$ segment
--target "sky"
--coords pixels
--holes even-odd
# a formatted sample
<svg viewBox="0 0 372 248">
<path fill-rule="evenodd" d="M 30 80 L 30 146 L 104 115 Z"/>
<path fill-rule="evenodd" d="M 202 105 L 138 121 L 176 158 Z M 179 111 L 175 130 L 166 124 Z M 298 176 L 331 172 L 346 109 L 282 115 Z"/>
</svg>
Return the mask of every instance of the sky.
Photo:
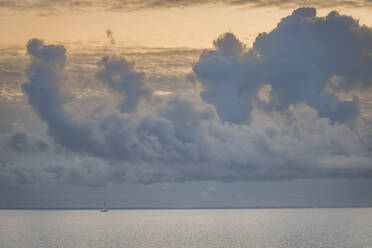
<svg viewBox="0 0 372 248">
<path fill-rule="evenodd" d="M 372 2 L 365 0 L 300 1 L 220 0 L 193 1 L 173 0 L 144 1 L 98 0 L 70 1 L 28 0 L 0 1 L 0 29 L 6 35 L 0 36 L 0 208 L 70 208 L 99 207 L 105 202 L 111 207 L 135 208 L 244 207 L 283 207 L 372 206 Z"/>
</svg>

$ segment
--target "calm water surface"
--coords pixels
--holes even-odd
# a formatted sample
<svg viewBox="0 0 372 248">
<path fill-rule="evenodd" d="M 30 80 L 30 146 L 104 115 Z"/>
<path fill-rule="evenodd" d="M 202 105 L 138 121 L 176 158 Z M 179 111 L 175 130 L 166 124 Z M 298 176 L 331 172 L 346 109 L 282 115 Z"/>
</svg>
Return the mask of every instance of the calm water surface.
<svg viewBox="0 0 372 248">
<path fill-rule="evenodd" d="M 249 209 L 245 210 L 112 210 L 107 213 L 92 210 L 60 211 L 62 210 L 40 211 L 0 210 L 0 247 L 33 248 L 52 248 L 56 247 L 89 248 L 145 247 L 174 248 L 182 247 L 189 248 L 198 247 L 202 248 L 219 247 L 235 248 L 246 247 L 274 247 L 335 247 L 339 248 L 343 247 L 372 248 L 372 209 Z"/>
</svg>

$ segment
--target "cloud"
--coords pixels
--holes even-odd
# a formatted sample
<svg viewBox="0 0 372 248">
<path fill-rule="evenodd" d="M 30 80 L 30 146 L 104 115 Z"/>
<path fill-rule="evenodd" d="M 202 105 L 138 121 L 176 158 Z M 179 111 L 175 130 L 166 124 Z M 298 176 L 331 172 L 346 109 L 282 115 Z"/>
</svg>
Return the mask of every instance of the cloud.
<svg viewBox="0 0 372 248">
<path fill-rule="evenodd" d="M 101 59 L 98 63 L 100 70 L 97 75 L 102 81 L 115 91 L 123 95 L 124 99 L 120 105 L 121 112 L 130 112 L 134 111 L 141 100 L 149 100 L 151 93 L 150 89 L 145 85 L 144 77 L 143 73 L 136 72 L 134 69 L 134 64 L 127 61 L 123 58 L 118 57 L 114 55 L 110 57 L 106 56 Z"/>
<path fill-rule="evenodd" d="M 139 4 L 139 8 L 165 8 L 184 7 L 206 5 L 222 5 L 239 6 L 262 7 L 272 7 L 291 8 L 300 7 L 304 6 L 304 1 L 296 0 L 235 0 L 206 0 L 202 1 L 194 0 L 189 1 L 187 0 L 162 0 L 158 1 L 154 0 L 149 0 Z M 306 1 L 306 6 L 313 6 L 321 8 L 340 7 L 338 6 L 347 7 L 364 7 L 371 6 L 371 2 L 367 0 L 350 0 L 352 1 L 338 0 L 325 1 L 317 0 L 310 0 Z M 118 4 L 115 6 L 127 6 Z"/>
<path fill-rule="evenodd" d="M 106 36 L 109 40 L 112 45 L 115 45 L 115 41 L 113 37 L 113 32 L 109 29 L 107 29 L 106 32 Z"/>
<path fill-rule="evenodd" d="M 30 58 L 26 73 L 27 80 L 22 86 L 30 107 L 47 126 L 47 133 L 53 143 L 48 141 L 48 151 L 35 148 L 39 139 L 28 133 L 15 131 L 4 143 L 11 152 L 0 154 L 0 182 L 22 185 L 44 181 L 94 186 L 103 186 L 109 183 L 135 183 L 148 184 L 165 182 L 214 181 L 225 182 L 279 180 L 332 177 L 357 178 L 372 178 L 372 156 L 367 134 L 362 136 L 357 96 L 347 100 L 339 99 L 338 92 L 370 89 L 370 42 L 371 30 L 360 26 L 354 19 L 332 12 L 325 18 L 316 17 L 315 9 L 301 8 L 282 20 L 272 32 L 259 34 L 252 48 L 248 48 L 231 33 L 221 35 L 214 43 L 215 49 L 204 51 L 193 67 L 192 81 L 202 88 L 201 93 L 186 97 L 176 94 L 157 96 L 150 87 L 153 78 L 138 70 L 135 64 L 117 55 L 105 56 L 96 63 L 97 90 L 110 89 L 107 93 L 111 103 L 116 101 L 112 108 L 96 107 L 89 111 L 79 111 L 65 94 L 66 87 L 77 82 L 66 73 L 67 58 L 65 46 L 59 45 L 48 45 L 37 39 L 31 39 L 26 46 Z M 81 97 L 79 104 L 85 101 L 92 102 Z M 322 91 L 329 86 L 329 92 Z M 358 70 L 349 70 L 349 66 Z"/>
<path fill-rule="evenodd" d="M 136 0 L 132 1 L 114 0 L 60 0 L 56 1 L 46 0 L 33 0 L 29 1 L 23 0 L 16 0 L 12 1 L 6 0 L 0 0 L 0 8 L 14 10 L 35 10 L 39 12 L 50 14 L 55 14 L 64 11 L 68 11 L 75 10 L 84 11 L 97 9 L 113 11 L 129 11 L 147 9 L 180 8 L 198 6 L 211 6 L 215 5 L 220 6 L 236 6 L 261 7 L 269 7 L 292 8 L 300 7 L 304 6 L 304 1 L 296 0 L 214 0 L 148 0 L 142 1 Z M 344 7 L 360 8 L 361 7 L 370 7 L 372 3 L 368 0 L 334 0 L 328 1 L 314 0 L 306 1 L 306 5 L 321 8 Z"/>
<path fill-rule="evenodd" d="M 345 79 L 345 83 L 338 85 L 340 90 L 347 91 L 354 88 L 369 88 L 369 71 L 360 69 L 358 74 L 336 68 L 330 63 L 335 62 L 334 56 L 345 59 L 338 65 L 346 67 L 358 62 L 362 68 L 368 67 L 368 58 L 361 60 L 359 50 L 368 51 L 370 30 L 360 26 L 349 17 L 340 16 L 333 12 L 325 18 L 315 18 L 315 9 L 297 9 L 292 15 L 286 18 L 271 33 L 259 35 L 252 49 L 248 49 L 231 33 L 224 34 L 214 42 L 215 50 L 205 50 L 193 68 L 196 78 L 203 87 L 201 99 L 176 96 L 161 97 L 153 95 L 148 86 L 146 76 L 136 70 L 134 64 L 116 55 L 104 57 L 98 62 L 97 75 L 102 84 L 121 96 L 117 110 L 87 121 L 79 116 L 69 114 L 64 106 L 67 102 L 60 89 L 65 79 L 66 52 L 63 46 L 47 45 L 36 39 L 30 40 L 27 47 L 31 59 L 27 70 L 28 82 L 22 85 L 31 106 L 48 127 L 48 133 L 57 144 L 76 156 L 97 161 L 97 167 L 78 160 L 76 169 L 59 166 L 46 166 L 43 170 L 66 182 L 72 181 L 90 185 L 103 185 L 107 182 L 124 182 L 150 184 L 164 182 L 209 181 L 232 182 L 237 181 L 287 180 L 301 178 L 328 177 L 372 177 L 370 148 L 360 135 L 357 127 L 347 122 L 358 117 L 349 113 L 358 113 L 350 102 L 340 101 L 334 93 L 323 94 L 322 90 L 333 76 Z M 359 43 L 359 48 L 330 51 L 322 51 L 339 38 L 346 32 L 351 40 Z M 333 29 L 338 25 L 342 26 L 325 38 L 316 34 L 327 27 Z M 349 118 L 336 118 L 339 113 Z"/>
<path fill-rule="evenodd" d="M 218 38 L 214 43 L 216 50 L 206 50 L 202 53 L 198 62 L 194 65 L 193 70 L 204 88 L 201 94 L 202 99 L 206 102 L 215 105 L 221 119 L 227 121 L 234 123 L 244 123 L 249 119 L 249 115 L 252 110 L 252 103 L 241 96 L 243 92 L 240 85 L 245 85 L 248 93 L 257 91 L 261 82 L 255 82 L 260 69 L 258 63 L 255 58 L 240 62 L 247 57 L 255 56 L 248 53 L 244 58 L 244 48 L 242 43 L 231 33 L 226 33 Z M 246 62 L 246 66 L 242 64 Z"/>
<path fill-rule="evenodd" d="M 204 88 L 201 97 L 206 101 L 215 105 L 220 116 L 223 120 L 235 123 L 241 123 L 249 120 L 249 116 L 253 105 L 262 104 L 266 101 L 265 107 L 274 109 L 278 111 L 286 111 L 290 105 L 304 102 L 318 111 L 321 117 L 328 117 L 331 121 L 344 123 L 353 121 L 360 116 L 359 103 L 357 96 L 347 101 L 340 99 L 335 91 L 324 91 L 331 85 L 337 85 L 338 92 L 348 93 L 353 90 L 363 90 L 369 88 L 372 83 L 372 59 L 371 55 L 372 47 L 372 30 L 364 26 L 360 26 L 358 22 L 351 17 L 339 15 L 335 10 L 324 17 L 316 17 L 316 10 L 312 8 L 301 8 L 296 10 L 289 16 L 282 19 L 275 29 L 268 33 L 260 33 L 254 43 L 252 48 L 245 50 L 241 42 L 231 33 L 227 33 L 218 38 L 214 43 L 216 49 L 204 51 L 199 60 L 193 67 L 194 72 Z M 270 88 L 269 98 L 264 101 L 259 96 L 261 90 L 265 86 Z M 336 77 L 338 82 L 333 82 Z"/>
<path fill-rule="evenodd" d="M 47 143 L 41 140 L 30 141 L 26 133 L 22 132 L 15 132 L 17 133 L 13 133 L 9 140 L 7 144 L 7 148 L 9 148 L 15 151 L 20 153 L 39 152 L 39 151 L 44 152 L 48 150 L 49 146 Z"/>
<path fill-rule="evenodd" d="M 64 71 L 66 56 L 66 51 L 63 45 L 45 45 L 42 40 L 32 39 L 27 43 L 27 52 L 31 57 L 31 61 L 27 69 L 28 82 L 21 87 L 27 95 L 30 106 L 33 108 L 40 118 L 48 124 L 48 132 L 56 141 L 64 146 L 69 146 L 75 150 L 83 152 L 87 150 L 99 150 L 99 148 L 94 146 L 91 136 L 91 130 L 86 127 L 82 127 L 70 121 L 69 117 L 63 109 L 63 105 L 66 99 L 62 95 L 59 90 L 60 85 L 64 77 Z"/>
</svg>

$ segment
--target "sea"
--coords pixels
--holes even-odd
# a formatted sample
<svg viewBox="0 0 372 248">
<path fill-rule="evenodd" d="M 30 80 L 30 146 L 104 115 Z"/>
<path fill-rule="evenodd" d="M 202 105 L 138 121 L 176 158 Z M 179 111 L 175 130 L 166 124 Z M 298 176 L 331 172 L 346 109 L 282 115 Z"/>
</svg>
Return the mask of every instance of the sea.
<svg viewBox="0 0 372 248">
<path fill-rule="evenodd" d="M 0 210 L 0 248 L 6 248 L 141 248 L 244 248 L 290 248 L 294 247 L 351 248 L 372 248 L 372 208 L 311 208 L 307 209 L 189 209 L 123 210 L 110 210 L 106 214 L 97 210 Z"/>
</svg>

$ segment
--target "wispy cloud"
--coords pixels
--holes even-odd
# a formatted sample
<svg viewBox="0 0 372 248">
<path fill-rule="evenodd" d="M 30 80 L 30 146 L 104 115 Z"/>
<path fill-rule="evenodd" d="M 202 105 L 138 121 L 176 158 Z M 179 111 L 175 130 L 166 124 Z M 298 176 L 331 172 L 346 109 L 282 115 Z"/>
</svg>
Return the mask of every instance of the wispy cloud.
<svg viewBox="0 0 372 248">
<path fill-rule="evenodd" d="M 296 0 L 214 0 L 132 0 L 16 0 L 12 1 L 6 0 L 0 0 L 0 8 L 15 10 L 34 10 L 39 12 L 51 14 L 66 10 L 75 10 L 86 11 L 90 9 L 98 9 L 114 11 L 130 11 L 144 9 L 178 8 L 208 5 L 208 6 L 215 5 L 224 6 L 222 5 L 257 7 L 270 7 L 291 8 L 303 6 L 312 6 L 320 8 L 343 7 L 351 7 L 355 8 L 362 7 L 370 7 L 372 2 L 368 0 L 333 0 L 329 1 L 313 0 L 304 1 Z"/>
</svg>

